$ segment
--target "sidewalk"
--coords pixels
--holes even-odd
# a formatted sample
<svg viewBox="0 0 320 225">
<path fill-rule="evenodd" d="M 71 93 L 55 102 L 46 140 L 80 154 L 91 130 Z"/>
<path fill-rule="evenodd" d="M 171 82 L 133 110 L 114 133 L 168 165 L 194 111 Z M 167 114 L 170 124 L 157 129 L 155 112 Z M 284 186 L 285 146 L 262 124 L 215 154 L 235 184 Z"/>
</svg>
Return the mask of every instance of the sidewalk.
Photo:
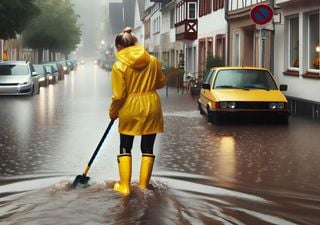
<svg viewBox="0 0 320 225">
<path fill-rule="evenodd" d="M 193 96 L 189 93 L 184 92 L 182 95 L 181 89 L 179 93 L 175 87 L 165 87 L 159 90 L 158 89 L 159 96 L 160 95 L 163 111 L 167 112 L 178 111 L 182 111 L 197 110 L 198 108 L 197 102 L 198 98 L 198 96 Z"/>
</svg>

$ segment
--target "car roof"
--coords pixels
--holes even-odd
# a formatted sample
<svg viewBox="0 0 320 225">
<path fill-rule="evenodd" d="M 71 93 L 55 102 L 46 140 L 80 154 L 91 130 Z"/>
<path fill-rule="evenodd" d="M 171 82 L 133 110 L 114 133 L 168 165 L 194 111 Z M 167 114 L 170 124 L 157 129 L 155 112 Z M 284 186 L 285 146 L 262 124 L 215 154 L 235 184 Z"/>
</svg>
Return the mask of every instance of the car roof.
<svg viewBox="0 0 320 225">
<path fill-rule="evenodd" d="M 216 70 L 242 70 L 242 69 L 245 70 L 258 70 L 269 71 L 266 68 L 258 67 L 242 66 L 244 67 L 238 66 L 225 66 L 223 67 L 212 67 L 211 70 L 215 69 Z"/>
<path fill-rule="evenodd" d="M 30 62 L 26 61 L 0 61 L 0 64 L 4 65 L 15 64 L 19 64 L 24 65 L 22 64 L 27 64 Z"/>
</svg>

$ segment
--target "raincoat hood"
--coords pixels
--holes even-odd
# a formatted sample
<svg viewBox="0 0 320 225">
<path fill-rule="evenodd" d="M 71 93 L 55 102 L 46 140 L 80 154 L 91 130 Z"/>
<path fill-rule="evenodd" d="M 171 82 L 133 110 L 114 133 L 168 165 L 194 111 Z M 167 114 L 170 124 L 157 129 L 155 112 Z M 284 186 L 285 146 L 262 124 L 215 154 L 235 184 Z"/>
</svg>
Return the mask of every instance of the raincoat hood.
<svg viewBox="0 0 320 225">
<path fill-rule="evenodd" d="M 136 46 L 132 46 L 125 48 L 121 50 L 116 54 L 116 58 L 121 62 L 133 69 L 140 69 L 144 68 L 148 65 L 150 61 L 150 57 L 149 53 L 145 50 L 143 46 L 138 46 L 140 45 Z"/>
</svg>

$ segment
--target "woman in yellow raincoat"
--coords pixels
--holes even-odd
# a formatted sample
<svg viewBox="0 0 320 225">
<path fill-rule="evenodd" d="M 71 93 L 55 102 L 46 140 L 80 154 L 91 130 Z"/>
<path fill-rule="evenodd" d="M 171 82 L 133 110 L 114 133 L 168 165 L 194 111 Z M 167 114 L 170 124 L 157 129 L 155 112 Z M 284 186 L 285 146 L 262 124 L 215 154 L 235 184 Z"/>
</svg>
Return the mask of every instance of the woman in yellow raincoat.
<svg viewBox="0 0 320 225">
<path fill-rule="evenodd" d="M 109 111 L 109 115 L 112 120 L 119 118 L 120 148 L 120 153 L 118 156 L 118 162 L 120 182 L 115 184 L 114 189 L 119 192 L 128 195 L 130 191 L 131 173 L 132 167 L 131 152 L 134 136 L 141 135 L 141 146 L 142 158 L 140 172 L 139 186 L 143 189 L 147 188 L 151 175 L 154 161 L 153 148 L 156 134 L 163 131 L 163 118 L 160 98 L 156 90 L 163 87 L 166 83 L 166 77 L 163 75 L 159 61 L 145 50 L 143 46 L 136 45 L 137 39 L 132 32 L 132 28 L 128 27 L 116 36 L 115 45 L 118 51 L 116 57 L 118 61 L 114 63 L 112 70 L 112 102 Z"/>
</svg>

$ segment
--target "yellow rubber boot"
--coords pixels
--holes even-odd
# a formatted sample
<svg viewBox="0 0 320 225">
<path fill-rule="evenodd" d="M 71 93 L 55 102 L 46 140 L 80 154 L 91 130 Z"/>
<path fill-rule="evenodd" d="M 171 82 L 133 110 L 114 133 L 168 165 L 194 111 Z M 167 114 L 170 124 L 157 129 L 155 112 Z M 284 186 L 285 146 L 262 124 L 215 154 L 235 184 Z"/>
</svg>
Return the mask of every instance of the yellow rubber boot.
<svg viewBox="0 0 320 225">
<path fill-rule="evenodd" d="M 117 156 L 119 170 L 120 182 L 115 184 L 113 189 L 125 195 L 129 195 L 130 193 L 130 187 L 132 168 L 132 161 L 131 154 L 121 154 Z"/>
<path fill-rule="evenodd" d="M 150 179 L 152 172 L 155 156 L 152 154 L 143 154 L 142 156 L 140 172 L 140 179 L 139 184 L 140 188 L 145 189 L 147 189 L 148 185 L 149 185 Z"/>
</svg>

